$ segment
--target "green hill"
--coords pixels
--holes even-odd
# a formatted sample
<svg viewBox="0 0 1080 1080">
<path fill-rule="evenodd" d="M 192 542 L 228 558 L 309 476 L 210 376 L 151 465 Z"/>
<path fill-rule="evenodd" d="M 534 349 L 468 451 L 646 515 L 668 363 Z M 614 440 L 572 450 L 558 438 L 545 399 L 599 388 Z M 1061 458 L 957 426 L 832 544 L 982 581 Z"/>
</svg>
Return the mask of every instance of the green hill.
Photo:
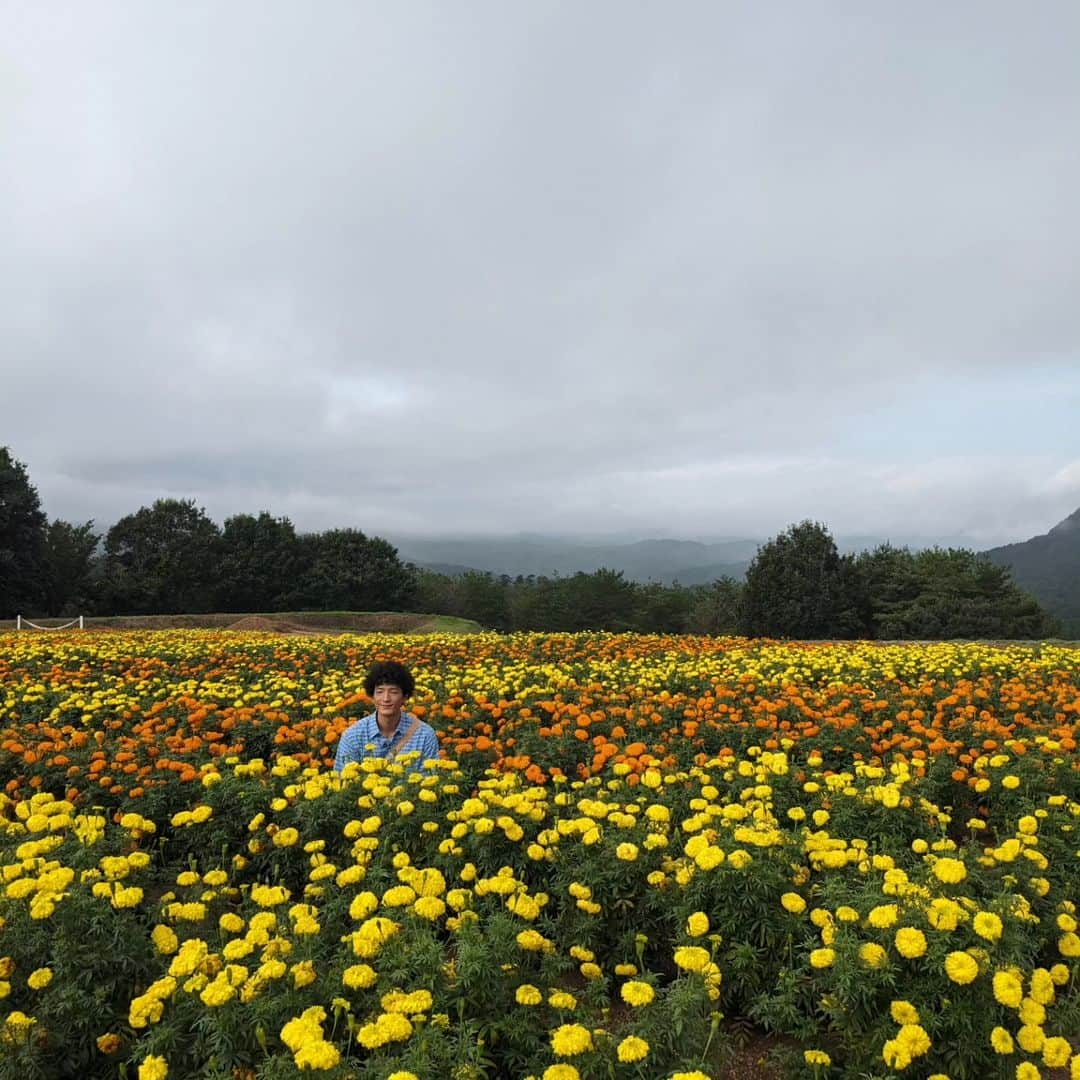
<svg viewBox="0 0 1080 1080">
<path fill-rule="evenodd" d="M 1013 580 L 1023 589 L 1036 597 L 1046 610 L 1061 620 L 1065 637 L 1080 637 L 1080 508 L 1043 535 L 1037 536 L 1027 541 L 991 549 L 984 553 L 994 564 L 1011 567 Z"/>
</svg>

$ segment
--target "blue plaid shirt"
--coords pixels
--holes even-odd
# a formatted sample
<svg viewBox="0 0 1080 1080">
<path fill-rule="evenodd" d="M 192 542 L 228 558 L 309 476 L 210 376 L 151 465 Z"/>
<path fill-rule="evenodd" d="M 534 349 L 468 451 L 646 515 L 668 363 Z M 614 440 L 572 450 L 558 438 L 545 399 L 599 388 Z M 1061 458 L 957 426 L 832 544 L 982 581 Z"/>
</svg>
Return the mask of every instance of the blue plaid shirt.
<svg viewBox="0 0 1080 1080">
<path fill-rule="evenodd" d="M 402 743 L 401 738 L 408 730 L 416 718 L 407 712 L 402 712 L 396 729 L 389 737 L 382 734 L 377 723 L 377 714 L 373 713 L 356 721 L 341 734 L 337 749 L 334 767 L 339 773 L 350 762 L 360 762 L 366 757 L 385 758 L 393 747 L 396 757 L 418 751 L 420 756 L 413 768 L 424 770 L 424 762 L 439 757 L 439 745 L 434 730 L 422 720 L 407 743 Z"/>
</svg>

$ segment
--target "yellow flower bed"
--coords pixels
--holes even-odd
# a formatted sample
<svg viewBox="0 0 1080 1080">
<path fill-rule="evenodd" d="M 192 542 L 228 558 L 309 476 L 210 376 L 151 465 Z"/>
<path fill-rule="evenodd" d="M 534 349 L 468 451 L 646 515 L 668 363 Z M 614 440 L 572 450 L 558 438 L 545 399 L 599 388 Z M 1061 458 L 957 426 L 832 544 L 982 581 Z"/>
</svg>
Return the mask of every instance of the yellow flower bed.
<svg viewBox="0 0 1080 1080">
<path fill-rule="evenodd" d="M 800 644 L 606 635 L 452 639 L 285 639 L 198 633 L 2 639 L 0 741 L 8 784 L 0 807 L 0 1075 L 111 1076 L 127 1061 L 130 1075 L 263 1077 L 573 1077 L 719 1075 L 727 1048 L 721 1015 L 740 1015 L 785 1037 L 791 1075 L 1011 1076 L 1080 1067 L 1076 1054 L 1080 784 L 1073 755 L 1080 712 L 1076 655 L 1064 649 Z M 417 706 L 439 731 L 447 757 L 431 771 L 371 760 L 337 775 L 325 767 L 339 733 L 366 705 L 357 693 L 369 657 L 401 655 L 418 671 Z"/>
</svg>

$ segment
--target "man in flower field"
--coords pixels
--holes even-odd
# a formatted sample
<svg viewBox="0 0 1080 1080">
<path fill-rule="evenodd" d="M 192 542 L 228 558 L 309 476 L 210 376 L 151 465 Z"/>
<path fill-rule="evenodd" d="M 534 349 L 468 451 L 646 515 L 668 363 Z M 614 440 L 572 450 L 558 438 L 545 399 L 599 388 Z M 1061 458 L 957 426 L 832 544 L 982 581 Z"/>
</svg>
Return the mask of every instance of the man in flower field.
<svg viewBox="0 0 1080 1080">
<path fill-rule="evenodd" d="M 349 762 L 359 762 L 368 756 L 392 760 L 400 754 L 419 752 L 419 768 L 425 761 L 438 758 L 439 746 L 436 734 L 430 726 L 403 709 L 415 686 L 414 680 L 407 668 L 394 660 L 375 663 L 368 672 L 364 683 L 367 694 L 374 699 L 376 711 L 356 721 L 343 732 L 338 744 L 334 768 L 340 773 Z"/>
</svg>

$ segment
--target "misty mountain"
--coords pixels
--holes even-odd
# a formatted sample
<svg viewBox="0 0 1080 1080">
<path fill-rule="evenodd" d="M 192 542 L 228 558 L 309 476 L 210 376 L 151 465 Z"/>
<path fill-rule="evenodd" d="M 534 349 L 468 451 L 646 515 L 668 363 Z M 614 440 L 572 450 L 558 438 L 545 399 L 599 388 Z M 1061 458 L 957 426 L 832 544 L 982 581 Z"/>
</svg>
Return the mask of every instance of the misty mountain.
<svg viewBox="0 0 1080 1080">
<path fill-rule="evenodd" d="M 684 583 L 706 582 L 724 574 L 741 576 L 759 546 L 759 540 L 735 539 L 709 543 L 668 539 L 652 539 L 626 543 L 577 541 L 532 537 L 394 540 L 402 559 L 445 573 L 448 567 L 473 568 L 499 575 L 569 576 L 580 571 L 588 573 L 603 568 L 622 571 L 630 580 L 669 582 L 676 579 Z"/>
<path fill-rule="evenodd" d="M 402 559 L 450 576 L 472 569 L 499 575 L 566 576 L 605 568 L 622 572 L 628 579 L 640 582 L 680 583 L 684 585 L 705 584 L 724 576 L 741 579 L 763 540 L 747 538 L 733 538 L 707 542 L 666 538 L 629 541 L 611 539 L 607 541 L 528 535 L 496 538 L 414 538 L 393 540 Z M 906 546 L 914 550 L 930 547 L 972 547 L 970 540 L 955 537 L 927 538 L 897 538 L 890 540 L 894 547 Z M 841 553 L 870 550 L 887 541 L 879 536 L 838 537 L 837 544 Z"/>
<path fill-rule="evenodd" d="M 1010 567 L 1014 581 L 1023 589 L 1036 597 L 1046 610 L 1062 621 L 1064 634 L 1068 637 L 1080 635 L 1080 508 L 1044 534 L 1025 541 L 991 549 L 984 554 L 995 564 Z"/>
</svg>

